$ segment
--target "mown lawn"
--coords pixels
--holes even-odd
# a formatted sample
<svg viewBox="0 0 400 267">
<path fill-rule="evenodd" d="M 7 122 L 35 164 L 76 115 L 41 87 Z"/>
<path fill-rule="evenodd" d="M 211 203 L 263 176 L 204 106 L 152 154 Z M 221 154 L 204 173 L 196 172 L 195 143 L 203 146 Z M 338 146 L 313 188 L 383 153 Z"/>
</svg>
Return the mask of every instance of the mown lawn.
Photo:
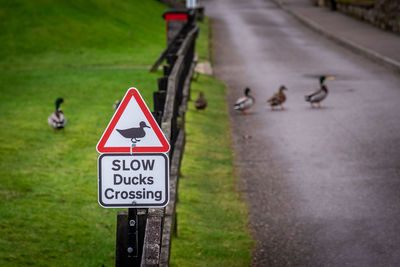
<svg viewBox="0 0 400 267">
<path fill-rule="evenodd" d="M 148 105 L 152 108 L 152 92 L 157 89 L 157 74 L 149 74 L 148 69 L 165 46 L 165 24 L 161 15 L 167 8 L 156 1 L 133 0 L 128 2 L 100 0 L 94 1 L 54 1 L 46 0 L 24 1 L 8 1 L 0 0 L 0 196 L 0 266 L 103 266 L 114 266 L 115 249 L 116 209 L 102 209 L 97 202 L 97 153 L 95 147 L 113 113 L 113 103 L 124 95 L 127 89 L 133 86 L 138 88 Z M 47 118 L 54 109 L 54 102 L 57 97 L 63 97 L 67 102 L 61 106 L 68 120 L 67 128 L 55 133 L 47 123 Z"/>
<path fill-rule="evenodd" d="M 100 0 L 93 1 L 79 0 L 70 1 L 66 0 L 37 0 L 33 1 L 17 0 L 0 0 L 0 69 L 19 68 L 47 68 L 96 65 L 128 65 L 139 66 L 152 64 L 166 44 L 165 35 L 165 24 L 162 18 L 162 14 L 167 8 L 155 0 L 142 1 L 138 0 L 124 1 Z"/>
<path fill-rule="evenodd" d="M 116 211 L 112 209 L 102 209 L 97 202 L 96 144 L 113 113 L 113 103 L 123 95 L 132 82 L 133 77 L 138 88 L 153 88 L 156 77 L 147 78 L 148 70 L 114 69 L 62 69 L 60 70 L 36 70 L 0 71 L 0 89 L 2 93 L 0 108 L 1 120 L 0 167 L 0 260 L 1 266 L 35 265 L 40 266 L 97 266 L 102 264 L 113 265 L 115 241 L 115 229 Z M 56 96 L 63 96 L 66 101 L 63 109 L 68 121 L 67 128 L 55 133 L 47 124 L 47 117 L 53 110 L 53 103 Z M 151 90 L 143 90 L 143 96 L 151 102 Z"/>
</svg>

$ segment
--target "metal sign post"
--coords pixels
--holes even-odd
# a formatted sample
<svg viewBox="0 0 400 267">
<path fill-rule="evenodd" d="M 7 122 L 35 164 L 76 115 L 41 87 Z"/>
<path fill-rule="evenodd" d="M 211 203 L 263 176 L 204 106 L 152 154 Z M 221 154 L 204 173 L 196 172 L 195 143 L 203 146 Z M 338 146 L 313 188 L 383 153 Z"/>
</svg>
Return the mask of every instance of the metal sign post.
<svg viewBox="0 0 400 267">
<path fill-rule="evenodd" d="M 137 210 L 134 208 L 129 208 L 128 211 L 128 246 L 127 250 L 128 254 L 128 258 L 133 258 L 131 257 L 137 258 L 138 256 L 138 223 L 139 223 L 138 219 Z"/>
</svg>

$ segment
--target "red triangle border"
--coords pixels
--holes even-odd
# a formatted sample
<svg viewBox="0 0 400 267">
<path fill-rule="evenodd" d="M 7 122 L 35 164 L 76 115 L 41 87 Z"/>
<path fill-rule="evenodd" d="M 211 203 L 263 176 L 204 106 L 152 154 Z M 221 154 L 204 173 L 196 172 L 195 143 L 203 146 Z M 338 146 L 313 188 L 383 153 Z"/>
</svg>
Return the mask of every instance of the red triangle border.
<svg viewBox="0 0 400 267">
<path fill-rule="evenodd" d="M 136 147 L 132 149 L 132 153 L 156 153 L 154 152 L 164 153 L 169 152 L 170 146 L 167 140 L 154 118 L 144 101 L 139 92 L 136 88 L 129 88 L 120 105 L 108 125 L 96 147 L 97 151 L 100 153 L 131 153 L 131 147 L 105 147 L 105 145 L 116 126 L 131 98 L 134 97 L 136 101 L 149 123 L 151 127 L 160 141 L 161 145 L 160 147 Z"/>
</svg>

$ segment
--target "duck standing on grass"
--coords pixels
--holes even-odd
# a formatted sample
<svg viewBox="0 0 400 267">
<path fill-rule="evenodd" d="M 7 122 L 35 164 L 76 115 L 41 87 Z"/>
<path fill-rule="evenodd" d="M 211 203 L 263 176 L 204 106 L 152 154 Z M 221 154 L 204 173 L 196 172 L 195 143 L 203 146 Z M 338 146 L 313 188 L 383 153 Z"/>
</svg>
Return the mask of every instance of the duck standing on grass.
<svg viewBox="0 0 400 267">
<path fill-rule="evenodd" d="M 67 121 L 60 107 L 61 103 L 64 103 L 64 99 L 62 98 L 57 98 L 55 103 L 56 109 L 48 118 L 48 124 L 53 128 L 56 130 L 59 129 L 63 129 L 66 125 Z"/>
<path fill-rule="evenodd" d="M 319 103 L 322 101 L 327 97 L 328 93 L 328 89 L 326 85 L 325 86 L 324 81 L 328 80 L 332 80 L 335 78 L 332 76 L 327 76 L 329 77 L 324 76 L 320 76 L 320 89 L 317 90 L 305 96 L 305 101 L 310 102 L 311 108 L 314 108 L 314 103 L 317 103 L 318 107 L 322 109 L 322 105 Z"/>
<path fill-rule="evenodd" d="M 204 94 L 203 92 L 199 92 L 199 96 L 198 99 L 196 99 L 194 104 L 196 109 L 199 110 L 203 110 L 207 107 L 208 103 L 205 97 L 204 98 Z"/>
<path fill-rule="evenodd" d="M 286 100 L 286 96 L 283 92 L 284 90 L 288 90 L 287 89 L 286 87 L 282 85 L 279 89 L 279 92 L 274 94 L 271 98 L 267 100 L 267 103 L 271 105 L 271 109 L 274 110 L 274 107 L 279 105 L 283 111 L 284 110 L 285 110 L 284 106 L 282 105 Z"/>
<path fill-rule="evenodd" d="M 238 98 L 234 105 L 234 109 L 242 111 L 244 115 L 247 115 L 248 113 L 248 109 L 254 105 L 255 101 L 254 97 L 250 95 L 250 88 L 246 87 L 244 90 L 244 95 L 246 95 L 239 98 Z"/>
</svg>

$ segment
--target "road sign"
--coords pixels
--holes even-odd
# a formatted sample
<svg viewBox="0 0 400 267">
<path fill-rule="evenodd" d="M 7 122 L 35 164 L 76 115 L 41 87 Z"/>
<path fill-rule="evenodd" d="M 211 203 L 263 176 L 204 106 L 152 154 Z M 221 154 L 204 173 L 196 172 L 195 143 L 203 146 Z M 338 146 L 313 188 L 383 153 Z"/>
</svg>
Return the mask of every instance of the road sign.
<svg viewBox="0 0 400 267">
<path fill-rule="evenodd" d="M 140 208 L 146 208 L 163 207 L 167 205 L 169 201 L 169 160 L 166 154 L 162 153 L 136 153 L 132 154 L 103 154 L 98 157 L 98 200 L 100 205 L 106 208 L 121 208 L 125 207 Z"/>
<path fill-rule="evenodd" d="M 100 153 L 132 153 L 142 152 L 146 153 L 163 152 L 168 152 L 170 147 L 167 140 L 151 113 L 140 94 L 136 88 L 129 88 L 117 110 L 111 120 L 97 145 L 97 151 Z"/>
</svg>

